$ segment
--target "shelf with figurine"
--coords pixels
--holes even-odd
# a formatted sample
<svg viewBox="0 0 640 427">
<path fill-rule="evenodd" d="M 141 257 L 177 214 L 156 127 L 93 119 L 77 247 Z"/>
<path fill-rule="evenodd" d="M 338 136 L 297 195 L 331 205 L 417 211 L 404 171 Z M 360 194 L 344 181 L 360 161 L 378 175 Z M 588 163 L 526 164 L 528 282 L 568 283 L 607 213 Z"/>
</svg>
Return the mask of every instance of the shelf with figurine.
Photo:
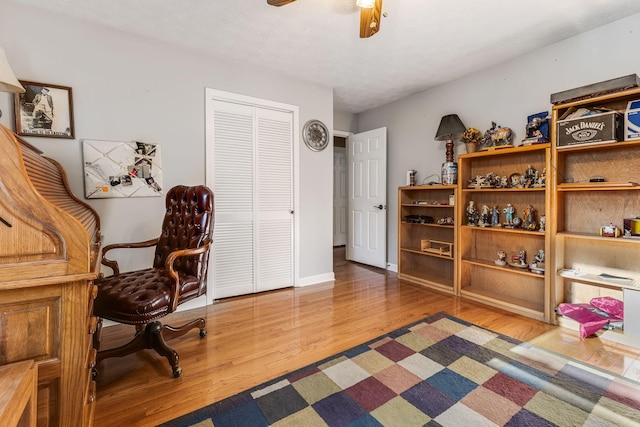
<svg viewBox="0 0 640 427">
<path fill-rule="evenodd" d="M 507 255 L 504 250 L 498 250 L 498 258 L 493 262 L 498 266 L 508 266 L 512 268 L 515 268 L 521 271 L 529 271 L 539 275 L 543 275 L 545 271 L 544 265 L 545 259 L 545 254 L 544 249 L 539 249 L 533 259 L 533 263 L 529 264 L 527 262 L 527 254 L 525 250 L 520 250 L 517 255 L 513 255 L 510 262 L 506 262 Z"/>
<path fill-rule="evenodd" d="M 512 149 L 516 148 L 521 149 L 525 147 L 535 149 L 544 144 L 548 145 L 550 140 L 549 125 L 550 118 L 549 113 L 545 111 L 528 116 L 525 131 L 525 137 L 521 140 L 519 144 L 513 142 L 515 132 L 509 127 L 501 126 L 492 120 L 491 127 L 482 134 L 476 128 L 470 128 L 461 136 L 461 140 L 467 147 L 467 154 L 475 153 L 482 154 L 494 154 L 496 150 L 500 151 Z M 469 149 L 470 145 L 475 148 Z"/>
<path fill-rule="evenodd" d="M 464 261 L 468 263 L 472 263 L 486 267 L 492 268 L 509 269 L 514 269 L 513 271 L 518 273 L 527 272 L 538 276 L 544 274 L 545 269 L 544 260 L 544 249 L 539 249 L 533 259 L 531 264 L 527 263 L 527 255 L 525 250 L 519 250 L 516 254 L 511 256 L 511 260 L 507 261 L 508 255 L 506 251 L 501 249 L 497 251 L 498 258 L 492 261 L 494 262 L 478 259 L 465 259 Z"/>
<path fill-rule="evenodd" d="M 515 189 L 519 190 L 526 189 L 534 189 L 541 190 L 546 187 L 546 167 L 539 171 L 529 163 L 523 173 L 515 172 L 500 176 L 493 172 L 489 172 L 483 175 L 477 175 L 468 181 L 468 189 Z"/>
<path fill-rule="evenodd" d="M 546 215 L 542 214 L 538 216 L 538 211 L 529 203 L 522 212 L 522 218 L 518 217 L 516 208 L 511 203 L 507 202 L 506 206 L 501 211 L 497 204 L 488 205 L 484 204 L 480 210 L 476 208 L 475 200 L 470 200 L 465 210 L 466 221 L 465 225 L 469 227 L 476 227 L 482 229 L 489 228 L 493 230 L 508 230 L 530 232 L 536 232 L 544 234 L 546 230 Z M 505 213 L 504 221 L 501 221 L 501 213 Z"/>
<path fill-rule="evenodd" d="M 483 248 L 475 253 L 471 252 L 460 260 L 460 267 L 463 272 L 460 276 L 460 295 L 467 298 L 489 304 L 493 306 L 540 320 L 546 321 L 548 315 L 545 303 L 545 296 L 548 279 L 545 269 L 544 261 L 535 260 L 531 262 L 527 262 L 526 255 L 527 250 L 535 251 L 537 259 L 544 255 L 538 255 L 542 242 L 538 245 L 528 243 L 524 247 L 522 242 L 503 241 L 496 245 L 502 249 L 498 250 L 498 258 L 495 257 L 496 252 L 492 252 L 487 248 Z M 460 248 L 461 252 L 469 249 Z"/>
<path fill-rule="evenodd" d="M 539 277 L 545 273 L 545 253 L 544 249 L 540 248 L 536 252 L 531 263 L 527 262 L 527 251 L 524 249 L 513 249 L 513 255 L 509 257 L 507 251 L 501 249 L 497 251 L 498 258 L 491 260 L 480 258 L 471 257 L 467 258 L 463 258 L 462 262 L 468 264 L 472 264 L 486 268 L 505 269 L 515 273 L 529 273 L 534 277 Z M 484 257 L 486 254 L 482 254 Z"/>
<path fill-rule="evenodd" d="M 459 223 L 456 249 L 459 292 L 461 296 L 540 320 L 548 321 L 550 310 L 546 303 L 551 281 L 543 260 L 543 254 L 551 249 L 547 231 L 547 211 L 552 203 L 547 182 L 547 173 L 550 169 L 550 142 L 536 139 L 522 142 L 520 146 L 482 151 L 458 156 L 459 190 L 455 217 Z M 527 137 L 533 137 L 534 131 Z"/>
</svg>

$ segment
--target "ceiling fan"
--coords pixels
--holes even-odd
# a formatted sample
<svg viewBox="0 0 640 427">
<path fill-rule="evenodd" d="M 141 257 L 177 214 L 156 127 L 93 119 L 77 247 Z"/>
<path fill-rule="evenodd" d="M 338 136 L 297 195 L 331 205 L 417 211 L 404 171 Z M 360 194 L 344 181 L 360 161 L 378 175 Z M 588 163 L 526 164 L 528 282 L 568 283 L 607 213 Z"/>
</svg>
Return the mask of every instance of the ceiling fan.
<svg viewBox="0 0 640 427">
<path fill-rule="evenodd" d="M 360 20 L 360 38 L 367 38 L 373 36 L 379 31 L 382 5 L 382 0 L 356 0 L 356 4 L 361 7 Z M 267 4 L 274 6 L 282 6 L 290 3 L 296 0 L 267 0 Z"/>
</svg>

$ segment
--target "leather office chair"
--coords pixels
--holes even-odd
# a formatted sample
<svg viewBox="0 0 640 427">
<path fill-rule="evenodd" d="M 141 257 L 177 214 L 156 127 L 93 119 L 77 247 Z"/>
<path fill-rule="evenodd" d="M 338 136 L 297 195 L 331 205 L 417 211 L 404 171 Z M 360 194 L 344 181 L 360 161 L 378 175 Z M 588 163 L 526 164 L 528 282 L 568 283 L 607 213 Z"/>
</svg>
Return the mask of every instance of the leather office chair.
<svg viewBox="0 0 640 427">
<path fill-rule="evenodd" d="M 157 320 L 175 311 L 178 305 L 195 298 L 205 293 L 209 250 L 212 241 L 214 218 L 214 197 L 212 191 L 204 186 L 178 186 L 169 190 L 166 196 L 166 211 L 162 226 L 162 234 L 157 238 L 143 242 L 124 244 L 112 244 L 103 248 L 101 263 L 113 270 L 113 275 L 96 279 L 98 291 L 94 304 L 94 314 L 100 318 L 100 324 L 103 318 L 124 324 L 135 325 L 136 331 L 133 339 L 121 347 L 99 351 L 96 359 L 97 363 L 107 358 L 123 356 L 144 349 L 154 349 L 168 360 L 172 368 L 174 377 L 179 377 L 182 371 L 177 352 L 167 345 L 166 341 L 184 334 L 195 327 L 200 329 L 200 338 L 206 337 L 205 320 L 200 318 L 179 327 L 164 325 Z M 120 273 L 117 261 L 105 258 L 107 252 L 116 248 L 146 248 L 156 245 L 153 267 L 142 270 Z M 98 332 L 96 344 L 98 351 L 100 346 Z"/>
</svg>

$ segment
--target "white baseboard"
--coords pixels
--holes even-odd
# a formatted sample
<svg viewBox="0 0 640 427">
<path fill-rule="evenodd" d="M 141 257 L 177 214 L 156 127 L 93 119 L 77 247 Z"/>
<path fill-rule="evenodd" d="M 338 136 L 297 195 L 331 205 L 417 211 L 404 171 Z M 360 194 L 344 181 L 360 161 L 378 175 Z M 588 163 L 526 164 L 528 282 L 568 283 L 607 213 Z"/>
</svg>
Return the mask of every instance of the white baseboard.
<svg viewBox="0 0 640 427">
<path fill-rule="evenodd" d="M 304 287 L 322 283 L 331 282 L 335 281 L 335 276 L 333 272 L 323 274 L 314 276 L 308 276 L 303 278 L 301 277 L 297 283 L 296 287 Z"/>
<path fill-rule="evenodd" d="M 398 266 L 397 264 L 387 263 L 387 270 L 390 271 L 397 273 L 398 271 Z"/>
<path fill-rule="evenodd" d="M 606 331 L 600 335 L 600 338 L 605 339 L 631 347 L 640 348 L 640 338 L 635 337 L 627 334 L 615 331 Z"/>
</svg>

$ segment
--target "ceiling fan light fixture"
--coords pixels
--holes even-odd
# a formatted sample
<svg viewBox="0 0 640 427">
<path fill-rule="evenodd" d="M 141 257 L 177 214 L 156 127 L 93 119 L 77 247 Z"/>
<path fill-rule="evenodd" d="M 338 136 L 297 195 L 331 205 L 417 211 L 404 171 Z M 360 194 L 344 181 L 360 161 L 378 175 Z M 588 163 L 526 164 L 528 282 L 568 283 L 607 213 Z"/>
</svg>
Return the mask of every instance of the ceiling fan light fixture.
<svg viewBox="0 0 640 427">
<path fill-rule="evenodd" d="M 379 31 L 381 22 L 381 16 L 387 16 L 386 13 L 382 13 L 382 0 L 356 0 L 356 5 L 360 7 L 360 38 L 368 38 L 374 35 Z M 267 4 L 274 6 L 282 6 L 293 2 L 296 0 L 267 0 Z"/>
<path fill-rule="evenodd" d="M 360 12 L 360 38 L 367 38 L 376 34 L 379 30 L 381 25 L 382 5 L 382 0 L 370 0 L 372 7 L 361 7 Z M 366 2 L 366 0 L 357 0 L 359 6 L 361 2 Z"/>
<path fill-rule="evenodd" d="M 375 5 L 375 0 L 356 0 L 356 5 L 362 8 L 373 8 Z"/>
</svg>

